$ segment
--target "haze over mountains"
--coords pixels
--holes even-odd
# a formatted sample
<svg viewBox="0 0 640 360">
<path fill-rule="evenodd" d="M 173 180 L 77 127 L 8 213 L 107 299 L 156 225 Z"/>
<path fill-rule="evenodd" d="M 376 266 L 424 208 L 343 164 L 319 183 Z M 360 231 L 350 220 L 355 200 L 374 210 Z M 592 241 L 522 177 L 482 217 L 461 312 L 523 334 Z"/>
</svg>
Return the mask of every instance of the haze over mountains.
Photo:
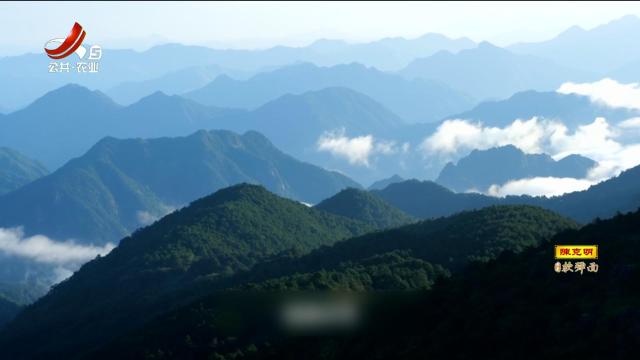
<svg viewBox="0 0 640 360">
<path fill-rule="evenodd" d="M 513 338 L 504 328 L 531 339 L 506 343 L 503 358 L 549 357 L 558 354 L 536 348 L 549 338 L 526 332 L 524 319 L 533 314 L 532 328 L 559 336 L 555 340 L 605 325 L 601 338 L 621 349 L 638 335 L 637 247 L 640 200 L 640 93 L 637 50 L 623 51 L 640 31 L 640 19 L 626 17 L 590 30 L 573 28 L 548 41 L 505 47 L 431 34 L 414 39 L 390 38 L 363 44 L 323 39 L 301 48 L 281 47 L 259 50 L 224 50 L 170 43 L 141 52 L 105 49 L 99 74 L 48 74 L 46 55 L 37 54 L 0 58 L 0 113 L 0 159 L 0 356 L 13 359 L 66 358 L 232 359 L 365 357 L 418 359 L 450 353 L 470 357 L 451 340 L 475 345 L 489 359 L 488 340 Z M 338 293 L 388 320 L 410 319 L 410 329 L 368 317 L 365 331 L 320 338 L 294 336 L 271 321 L 290 292 L 309 291 L 311 301 Z M 601 274 L 606 282 L 596 283 L 598 274 L 554 271 L 553 244 L 602 245 Z M 391 292 L 402 292 L 398 302 L 377 301 Z M 403 336 L 407 330 L 416 331 L 411 344 Z M 554 295 L 574 296 L 568 302 Z M 559 301 L 576 307 L 564 310 Z"/>
<path fill-rule="evenodd" d="M 426 58 L 416 59 L 399 73 L 410 79 L 420 78 L 425 79 L 434 79 L 466 93 L 477 99 L 497 99 L 505 98 L 517 92 L 531 89 L 545 91 L 554 90 L 566 81 L 581 82 L 596 80 L 598 77 L 571 67 L 564 67 L 547 60 L 529 55 L 514 54 L 507 50 L 495 46 L 487 42 L 479 43 L 477 48 L 463 50 L 456 54 L 444 51 Z"/>
<path fill-rule="evenodd" d="M 486 101 L 464 112 L 447 116 L 448 119 L 465 119 L 481 122 L 487 126 L 504 127 L 509 125 L 516 119 L 526 120 L 535 117 L 544 118 L 552 120 L 559 120 L 570 129 L 574 129 L 599 117 L 605 118 L 613 123 L 640 116 L 640 111 L 636 109 L 609 106 L 605 104 L 592 101 L 586 96 L 571 94 L 564 94 L 553 91 L 543 92 L 530 90 L 516 93 L 504 100 Z"/>
<path fill-rule="evenodd" d="M 530 54 L 549 59 L 559 64 L 576 68 L 602 75 L 613 72 L 628 64 L 630 60 L 640 59 L 640 51 L 635 47 L 632 34 L 636 34 L 640 29 L 640 20 L 637 16 L 629 15 L 594 28 L 595 29 L 586 30 L 578 26 L 571 27 L 557 36 L 550 40 L 536 43 L 519 43 L 508 47 L 508 49 L 517 53 Z M 631 80 L 622 76 L 619 80 Z"/>
<path fill-rule="evenodd" d="M 412 216 L 420 218 L 433 218 L 450 215 L 465 210 L 476 209 L 492 205 L 523 204 L 539 206 L 556 212 L 582 223 L 586 223 L 598 218 L 609 218 L 619 212 L 623 213 L 633 211 L 640 208 L 640 189 L 637 185 L 640 178 L 640 165 L 623 172 L 618 176 L 589 187 L 585 190 L 568 193 L 561 196 L 548 197 L 542 196 L 534 197 L 525 195 L 519 196 L 494 197 L 476 193 L 457 193 L 431 181 L 408 180 L 404 182 L 392 184 L 382 190 L 374 190 L 373 193 L 390 204 Z"/>
<path fill-rule="evenodd" d="M 226 131 L 199 131 L 187 137 L 172 138 L 119 140 L 111 137 L 102 139 L 84 155 L 71 161 L 53 173 L 0 198 L 0 227 L 22 226 L 27 235 L 44 234 L 58 240 L 74 239 L 84 243 L 104 244 L 117 241 L 139 227 L 147 224 L 175 209 L 224 187 L 243 182 L 262 184 L 274 193 L 308 203 L 316 203 L 347 187 L 360 187 L 354 181 L 342 175 L 297 160 L 281 152 L 259 133 L 251 132 L 240 135 Z"/>
<path fill-rule="evenodd" d="M 37 161 L 30 159 L 11 149 L 4 147 L 0 147 L 0 195 L 3 195 L 31 182 L 44 175 L 48 174 L 48 170 L 41 164 Z"/>
<path fill-rule="evenodd" d="M 22 108 L 47 92 L 71 82 L 116 95 L 115 99 L 126 104 L 149 94 L 152 85 L 168 93 L 180 93 L 203 85 L 215 74 L 225 74 L 234 78 L 245 78 L 249 75 L 298 62 L 308 62 L 321 66 L 331 66 L 356 62 L 385 71 L 400 71 L 412 77 L 422 76 L 432 80 L 442 79 L 444 85 L 482 100 L 494 97 L 504 98 L 523 90 L 553 90 L 554 83 L 575 80 L 592 80 L 606 76 L 622 81 L 635 81 L 637 73 L 633 64 L 640 55 L 629 51 L 634 34 L 640 32 L 640 22 L 636 16 L 628 16 L 591 30 L 585 30 L 573 27 L 551 40 L 535 43 L 522 43 L 499 49 L 487 43 L 477 44 L 467 38 L 451 39 L 439 34 L 428 34 L 414 39 L 390 38 L 363 44 L 351 44 L 338 40 L 319 40 L 308 46 L 297 48 L 281 46 L 263 50 L 225 50 L 175 44 L 160 45 L 142 52 L 127 50 L 105 49 L 105 55 L 101 62 L 101 72 L 94 74 L 48 74 L 47 69 L 49 59 L 38 54 L 29 54 L 0 58 L 0 83 L 12 83 L 14 88 L 0 87 L 0 107 L 12 111 Z M 472 82 L 463 83 L 464 76 L 478 80 L 488 80 L 486 89 L 469 87 Z M 419 70 L 419 63 L 430 64 L 430 70 Z M 461 65 L 465 72 L 458 71 L 454 64 Z M 477 62 L 472 67 L 466 60 Z M 540 67 L 549 66 L 546 73 Z M 414 60 L 414 65 L 404 68 Z M 463 50 L 469 51 L 456 55 Z"/>
<path fill-rule="evenodd" d="M 470 97 L 450 88 L 443 84 L 430 80 L 406 80 L 397 75 L 387 73 L 355 63 L 330 67 L 321 67 L 308 63 L 304 63 L 281 68 L 272 72 L 261 73 L 245 81 L 239 81 L 223 76 L 199 89 L 189 92 L 184 96 L 202 104 L 230 108 L 255 108 L 286 94 L 299 94 L 310 91 L 315 91 L 330 87 L 346 87 L 371 97 L 405 120 L 411 122 L 430 122 L 471 107 L 474 103 Z"/>
<path fill-rule="evenodd" d="M 455 52 L 465 48 L 473 47 L 474 43 L 467 39 L 450 39 L 438 34 L 428 34 L 420 38 L 410 40 L 399 38 L 382 40 L 368 44 L 358 44 L 352 45 L 341 41 L 321 40 L 309 46 L 297 48 L 280 46 L 263 50 L 227 50 L 177 44 L 160 45 L 143 52 L 129 50 L 105 49 L 104 56 L 100 61 L 101 71 L 94 74 L 51 74 L 47 72 L 49 59 L 41 54 L 29 54 L 0 58 L 0 83 L 13 83 L 15 88 L 0 87 L 0 106 L 13 110 L 21 108 L 47 92 L 70 82 L 105 91 L 127 82 L 142 82 L 160 78 L 170 73 L 180 72 L 192 67 L 205 67 L 214 64 L 228 70 L 223 71 L 228 75 L 256 72 L 264 68 L 271 68 L 299 62 L 311 62 L 323 66 L 357 62 L 384 70 L 401 68 L 414 58 L 416 54 L 429 55 L 443 49 Z M 188 70 L 182 74 L 190 74 Z"/>
<path fill-rule="evenodd" d="M 11 341 L 11 355 L 15 357 L 41 356 L 45 353 L 63 356 L 72 350 L 79 357 L 95 347 L 103 346 L 115 337 L 122 335 L 159 312 L 180 304 L 186 305 L 190 299 L 208 286 L 214 288 L 242 269 L 247 270 L 260 259 L 297 246 L 305 253 L 322 244 L 329 245 L 347 236 L 359 235 L 368 228 L 359 223 L 277 197 L 260 187 L 241 185 L 222 190 L 213 195 L 200 200 L 124 240 L 119 248 L 104 258 L 97 259 L 84 266 L 74 277 L 64 283 L 20 315 L 2 334 L 5 341 Z M 510 234 L 509 230 L 519 217 L 527 220 L 529 225 L 537 223 L 539 231 L 526 235 L 527 240 L 535 244 L 550 236 L 557 230 L 571 228 L 575 225 L 554 214 L 535 209 L 495 209 L 430 223 L 425 223 L 342 243 L 335 249 L 344 257 L 353 252 L 340 251 L 352 245 L 358 246 L 371 237 L 381 245 L 369 248 L 368 253 L 389 243 L 385 239 L 393 234 L 402 233 L 402 241 L 415 244 L 416 237 L 433 234 L 434 243 L 443 239 L 447 228 L 456 228 L 455 224 L 468 224 L 457 228 L 469 230 L 457 233 L 460 238 L 471 239 L 485 227 L 507 234 L 506 243 L 524 241 L 516 234 L 525 235 L 525 226 L 520 226 L 520 232 Z M 83 346 L 70 348 L 70 344 L 59 340 L 64 337 L 82 339 Z M 494 218 L 492 223 L 469 220 L 475 216 Z M 26 338 L 41 344 L 37 349 L 25 347 Z M 67 325 L 53 335 L 43 330 L 53 327 L 59 328 L 63 323 Z M 114 314 L 109 314 L 103 310 L 107 306 L 118 311 Z M 321 256 L 331 250 L 323 249 L 316 254 Z M 79 307 L 85 310 L 79 312 L 70 311 Z M 333 256 L 329 256 L 332 262 L 340 259 Z M 139 302 L 129 301 L 134 296 Z M 254 223 L 248 228 L 241 225 Z M 57 309 L 54 313 L 44 309 Z M 314 262 L 303 261 L 307 266 Z M 28 323 L 38 323 L 35 328 Z"/>
<path fill-rule="evenodd" d="M 50 92 L 26 108 L 6 116 L 0 125 L 0 143 L 42 161 L 49 169 L 55 169 L 74 157 L 80 156 L 104 136 L 130 137 L 183 136 L 198 130 L 212 128 L 211 119 L 220 114 L 221 110 L 210 108 L 176 97 L 170 97 L 161 93 L 156 93 L 128 107 L 121 107 L 99 91 L 91 91 L 83 87 L 71 84 Z"/>
<path fill-rule="evenodd" d="M 108 90 L 106 92 L 112 99 L 122 105 L 129 105 L 149 95 L 159 91 L 169 95 L 181 94 L 202 87 L 215 79 L 221 75 L 228 75 L 234 78 L 242 78 L 247 76 L 247 74 L 239 71 L 224 69 L 217 65 L 208 65 L 206 66 L 196 66 L 183 69 L 168 73 L 157 78 L 147 80 L 123 82 Z"/>
</svg>

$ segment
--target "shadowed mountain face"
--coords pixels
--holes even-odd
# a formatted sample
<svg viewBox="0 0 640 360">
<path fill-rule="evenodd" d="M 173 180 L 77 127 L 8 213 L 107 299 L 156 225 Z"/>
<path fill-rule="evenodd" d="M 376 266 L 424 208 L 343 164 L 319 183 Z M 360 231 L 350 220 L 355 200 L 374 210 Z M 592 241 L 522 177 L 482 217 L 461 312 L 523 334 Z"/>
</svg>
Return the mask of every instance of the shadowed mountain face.
<svg viewBox="0 0 640 360">
<path fill-rule="evenodd" d="M 403 225 L 412 222 L 413 218 L 369 192 L 352 188 L 348 188 L 316 205 L 315 208 L 364 222 L 372 225 L 377 228 L 388 228 Z"/>
<path fill-rule="evenodd" d="M 514 146 L 509 145 L 482 151 L 475 150 L 465 157 L 459 160 L 456 164 L 448 163 L 437 178 L 436 182 L 456 192 L 476 191 L 487 192 L 491 185 L 502 185 L 512 180 L 536 177 L 543 177 L 574 178 L 581 179 L 587 176 L 589 169 L 593 168 L 597 163 L 590 159 L 577 155 L 571 155 L 557 161 L 545 154 L 526 154 Z"/>
<path fill-rule="evenodd" d="M 468 109 L 473 105 L 472 100 L 467 96 L 436 82 L 428 80 L 407 80 L 398 75 L 387 73 L 358 64 L 342 65 L 331 67 L 320 67 L 306 63 L 281 68 L 272 72 L 258 74 L 247 81 L 238 81 L 222 75 L 209 84 L 201 88 L 185 94 L 186 97 L 206 105 L 227 108 L 255 108 L 286 94 L 300 94 L 310 91 L 316 91 L 331 87 L 346 87 L 371 97 L 408 122 L 426 122 L 438 120 L 447 115 Z"/>
<path fill-rule="evenodd" d="M 103 344 L 111 338 L 145 322 L 153 316 L 190 301 L 200 291 L 199 284 L 226 278 L 239 270 L 248 269 L 257 262 L 292 249 L 300 253 L 372 230 L 369 225 L 311 208 L 297 202 L 281 198 L 258 186 L 243 184 L 224 189 L 198 200 L 124 239 L 116 249 L 106 256 L 87 263 L 70 279 L 60 284 L 26 311 L 2 334 L 2 348 L 6 349 L 10 342 L 14 352 L 9 356 L 16 359 L 56 354 L 64 357 L 72 351 L 77 358 L 97 345 Z M 23 347 L 28 339 L 39 343 L 38 347 Z M 41 326 L 31 327 L 35 319 L 42 319 Z M 51 334 L 50 328 L 57 328 L 55 334 Z M 73 342 L 63 341 L 72 338 Z"/>
<path fill-rule="evenodd" d="M 640 165 L 621 173 L 620 175 L 592 186 L 587 190 L 570 193 L 554 197 L 509 196 L 501 198 L 472 193 L 456 193 L 438 184 L 428 181 L 409 180 L 404 182 L 393 184 L 382 190 L 373 191 L 377 196 L 410 215 L 420 218 L 431 218 L 449 215 L 463 210 L 476 209 L 491 205 L 506 204 L 525 204 L 539 206 L 553 211 L 583 223 L 589 222 L 597 218 L 609 218 L 620 212 L 636 211 L 640 206 L 640 188 L 637 184 L 640 180 Z"/>
<path fill-rule="evenodd" d="M 19 305 L 5 298 L 0 295 L 0 329 L 7 323 L 13 319 L 17 315 L 21 309 Z"/>
<path fill-rule="evenodd" d="M 30 159 L 15 151 L 8 148 L 0 147 L 0 195 L 3 195 L 33 181 L 49 173 L 44 166 L 35 160 Z"/>
<path fill-rule="evenodd" d="M 81 157 L 71 161 L 55 172 L 0 198 L 0 226 L 9 227 L 24 226 L 26 234 L 44 234 L 58 240 L 73 238 L 85 242 L 103 243 L 116 241 L 137 228 L 152 221 L 174 209 L 221 188 L 243 182 L 262 184 L 275 193 L 294 199 L 311 203 L 316 203 L 347 187 L 360 187 L 357 183 L 342 175 L 296 160 L 278 150 L 263 136 L 255 132 L 239 135 L 226 131 L 200 131 L 187 137 L 144 140 L 139 139 L 121 140 L 110 138 L 103 139 Z"/>
<path fill-rule="evenodd" d="M 530 90 L 548 91 L 557 89 L 562 83 L 569 81 L 579 82 L 593 80 L 598 77 L 571 67 L 564 67 L 545 59 L 527 55 L 518 55 L 483 41 L 477 48 L 460 51 L 459 53 L 440 52 L 430 57 L 415 60 L 399 73 L 408 78 L 419 78 L 436 80 L 466 93 L 479 100 L 498 98 L 506 98 L 519 91 Z"/>
</svg>

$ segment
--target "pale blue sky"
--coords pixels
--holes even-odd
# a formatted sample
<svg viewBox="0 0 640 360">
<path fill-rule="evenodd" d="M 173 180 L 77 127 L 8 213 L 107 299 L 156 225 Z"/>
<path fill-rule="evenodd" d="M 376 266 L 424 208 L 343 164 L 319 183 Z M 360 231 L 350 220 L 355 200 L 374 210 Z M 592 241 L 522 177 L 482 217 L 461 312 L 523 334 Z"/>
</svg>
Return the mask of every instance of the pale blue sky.
<svg viewBox="0 0 640 360">
<path fill-rule="evenodd" d="M 0 3 L 0 29 L 4 35 L 0 40 L 0 56 L 28 51 L 39 51 L 49 38 L 67 35 L 74 21 L 79 21 L 86 28 L 88 41 L 108 47 L 135 47 L 139 49 L 163 41 L 205 45 L 216 47 L 259 48 L 280 45 L 303 46 L 319 38 L 339 38 L 354 42 L 368 41 L 386 37 L 415 37 L 428 32 L 437 32 L 453 37 L 467 36 L 476 41 L 487 40 L 502 46 L 519 41 L 537 41 L 550 38 L 572 25 L 578 25 L 588 29 L 628 14 L 640 15 L 640 2 L 548 3 L 448 3 L 401 3 L 397 2 L 379 3 L 224 3 L 129 3 L 107 2 L 81 3 L 50 2 L 44 3 Z"/>
</svg>

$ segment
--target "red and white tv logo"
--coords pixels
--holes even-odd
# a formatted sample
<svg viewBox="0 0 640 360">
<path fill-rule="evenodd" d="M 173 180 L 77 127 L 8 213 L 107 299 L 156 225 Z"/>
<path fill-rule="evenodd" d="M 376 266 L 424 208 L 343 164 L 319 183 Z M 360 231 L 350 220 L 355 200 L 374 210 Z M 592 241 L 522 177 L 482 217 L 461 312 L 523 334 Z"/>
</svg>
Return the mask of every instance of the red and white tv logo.
<svg viewBox="0 0 640 360">
<path fill-rule="evenodd" d="M 87 50 L 82 44 L 86 36 L 86 30 L 76 21 L 69 35 L 65 38 L 55 38 L 50 40 L 45 44 L 44 49 L 47 56 L 52 59 L 57 60 L 65 59 L 73 53 L 76 53 L 80 60 L 84 60 Z M 77 70 L 77 72 L 97 72 L 99 67 L 97 60 L 101 59 L 102 55 L 102 49 L 99 45 L 94 45 L 89 48 L 87 60 L 88 62 L 80 61 L 75 64 L 71 64 L 67 62 L 51 62 L 49 65 L 49 72 L 70 72 L 71 69 Z"/>
<path fill-rule="evenodd" d="M 57 38 L 49 40 L 45 45 L 45 51 L 49 57 L 56 60 L 65 58 L 74 52 L 78 51 L 78 56 L 82 59 L 86 52 L 86 48 L 82 47 L 82 43 L 86 35 L 86 33 L 80 24 L 76 22 L 72 28 L 71 32 L 65 39 Z M 53 43 L 61 43 L 58 47 L 51 49 L 46 47 Z"/>
</svg>

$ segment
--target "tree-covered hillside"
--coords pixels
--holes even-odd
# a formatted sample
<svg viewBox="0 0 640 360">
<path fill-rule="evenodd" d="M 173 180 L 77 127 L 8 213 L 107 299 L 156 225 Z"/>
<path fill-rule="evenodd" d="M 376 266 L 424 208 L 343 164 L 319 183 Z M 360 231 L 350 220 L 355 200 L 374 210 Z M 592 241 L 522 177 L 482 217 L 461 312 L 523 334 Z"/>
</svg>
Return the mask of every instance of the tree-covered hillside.
<svg viewBox="0 0 640 360">
<path fill-rule="evenodd" d="M 387 203 L 375 195 L 366 191 L 353 188 L 348 188 L 329 198 L 316 205 L 315 208 L 339 215 L 368 223 L 378 228 L 388 228 L 403 225 L 415 221 L 412 217 Z"/>
<path fill-rule="evenodd" d="M 72 353 L 77 356 L 138 325 L 156 315 L 191 300 L 191 296 L 182 292 L 201 283 L 227 277 L 239 270 L 247 270 L 257 262 L 290 250 L 300 253 L 372 230 L 369 225 L 310 208 L 297 202 L 281 198 L 258 186 L 242 184 L 221 190 L 165 217 L 151 226 L 145 228 L 122 240 L 119 246 L 106 256 L 87 263 L 69 279 L 58 285 L 44 297 L 26 308 L 1 336 L 0 347 L 10 349 L 11 359 L 32 358 L 52 354 L 56 357 L 70 358 Z M 40 345 L 36 348 L 29 346 L 35 341 Z"/>
<path fill-rule="evenodd" d="M 460 276 L 438 283 L 425 299 L 407 307 L 385 308 L 394 321 L 378 324 L 362 333 L 348 338 L 294 338 L 279 345 L 259 348 L 238 358 L 283 359 L 337 359 L 370 358 L 383 359 L 466 358 L 521 359 L 564 358 L 597 359 L 632 359 L 638 356 L 637 342 L 640 337 L 640 261 L 637 254 L 640 249 L 640 211 L 604 221 L 597 221 L 579 230 L 561 233 L 548 242 L 518 254 L 507 252 L 494 261 L 469 267 Z M 554 268 L 554 244 L 598 244 L 601 256 L 596 260 L 598 271 L 555 273 Z"/>
<path fill-rule="evenodd" d="M 347 292 L 371 296 L 380 292 L 430 289 L 438 280 L 450 276 L 448 268 L 458 273 L 471 260 L 489 260 L 505 250 L 519 251 L 547 240 L 557 232 L 576 228 L 574 223 L 546 210 L 525 206 L 505 206 L 467 212 L 447 218 L 423 222 L 349 239 L 296 258 L 282 258 L 261 263 L 246 273 L 236 275 L 229 284 L 237 291 L 216 292 L 174 312 L 158 318 L 143 328 L 123 336 L 90 357 L 95 358 L 123 357 L 128 358 L 214 358 L 215 353 L 231 358 L 240 351 L 246 351 L 252 344 L 263 346 L 267 342 L 278 341 L 283 335 L 269 315 L 278 309 L 277 301 L 286 301 L 292 292 L 330 290 L 339 293 Z"/>
</svg>

